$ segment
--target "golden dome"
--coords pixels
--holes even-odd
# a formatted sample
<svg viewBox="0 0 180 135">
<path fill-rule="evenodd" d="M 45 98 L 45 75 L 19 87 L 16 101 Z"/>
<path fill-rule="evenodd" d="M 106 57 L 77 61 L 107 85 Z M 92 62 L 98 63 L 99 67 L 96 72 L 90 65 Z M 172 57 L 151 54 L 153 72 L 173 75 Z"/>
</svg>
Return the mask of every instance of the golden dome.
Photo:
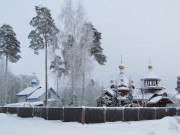
<svg viewBox="0 0 180 135">
<path fill-rule="evenodd" d="M 120 65 L 119 68 L 121 70 L 123 70 L 125 67 L 126 66 Z"/>
</svg>

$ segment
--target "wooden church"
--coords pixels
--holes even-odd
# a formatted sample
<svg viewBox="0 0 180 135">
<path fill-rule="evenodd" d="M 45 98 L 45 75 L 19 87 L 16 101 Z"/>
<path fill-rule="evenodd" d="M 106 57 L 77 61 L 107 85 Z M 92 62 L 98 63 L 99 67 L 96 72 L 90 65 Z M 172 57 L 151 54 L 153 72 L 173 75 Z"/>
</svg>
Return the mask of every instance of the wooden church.
<svg viewBox="0 0 180 135">
<path fill-rule="evenodd" d="M 125 66 L 122 64 L 122 60 L 121 59 L 121 64 L 119 67 L 120 71 L 119 80 L 120 81 L 115 84 L 113 80 L 111 80 L 111 84 L 109 88 L 103 90 L 103 93 L 96 99 L 97 105 L 98 106 L 102 106 L 113 107 L 117 106 L 130 107 L 164 107 L 168 104 L 173 104 L 173 102 L 168 96 L 164 87 L 160 86 L 160 82 L 161 80 L 153 71 L 153 66 L 150 64 L 148 67 L 149 72 L 148 76 L 145 77 L 141 79 L 142 84 L 143 84 L 141 88 L 137 89 L 133 84 L 133 82 L 131 79 L 127 79 L 127 78 L 124 73 Z"/>
</svg>

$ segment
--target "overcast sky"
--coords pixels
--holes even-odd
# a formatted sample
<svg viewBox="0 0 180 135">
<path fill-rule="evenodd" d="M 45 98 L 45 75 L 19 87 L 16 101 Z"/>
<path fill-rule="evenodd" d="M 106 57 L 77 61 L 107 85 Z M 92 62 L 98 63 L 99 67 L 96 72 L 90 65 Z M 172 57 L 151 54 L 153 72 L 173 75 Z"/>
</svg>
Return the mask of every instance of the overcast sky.
<svg viewBox="0 0 180 135">
<path fill-rule="evenodd" d="M 126 67 L 125 73 L 133 79 L 134 79 L 136 85 L 138 85 L 141 78 L 148 74 L 149 57 L 154 68 L 154 72 L 161 78 L 165 87 L 169 90 L 173 90 L 176 86 L 177 76 L 180 75 L 180 4 L 178 0 L 82 0 L 86 11 L 86 16 L 91 23 L 102 33 L 102 46 L 104 49 L 104 53 L 107 57 L 108 62 L 103 66 L 94 65 L 93 74 L 93 78 L 105 86 L 109 86 L 109 79 L 115 79 L 119 74 L 119 67 L 121 55 L 123 56 L 123 62 Z M 58 15 L 60 14 L 62 3 L 63 5 L 64 0 L 0 0 L 0 26 L 5 23 L 11 25 L 16 33 L 18 39 L 21 43 L 22 58 L 17 64 L 10 64 L 11 70 L 16 74 L 32 74 L 34 71 L 40 79 L 42 85 L 44 82 L 44 61 L 43 52 L 40 52 L 41 56 L 35 56 L 33 52 L 29 47 L 29 41 L 27 37 L 29 33 L 33 28 L 29 25 L 30 20 L 36 15 L 35 12 L 34 6 L 41 5 L 48 7 L 51 11 L 52 15 L 58 25 Z M 72 1 L 78 2 L 78 0 L 74 0 Z"/>
</svg>

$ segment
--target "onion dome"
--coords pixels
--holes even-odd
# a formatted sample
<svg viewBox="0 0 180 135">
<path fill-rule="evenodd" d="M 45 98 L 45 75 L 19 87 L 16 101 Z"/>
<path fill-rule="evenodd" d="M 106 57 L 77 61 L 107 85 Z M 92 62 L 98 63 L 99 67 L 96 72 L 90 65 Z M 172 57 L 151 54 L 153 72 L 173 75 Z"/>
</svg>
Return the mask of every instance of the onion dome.
<svg viewBox="0 0 180 135">
<path fill-rule="evenodd" d="M 119 67 L 120 70 L 124 70 L 125 68 L 125 66 L 121 64 Z"/>
<path fill-rule="evenodd" d="M 124 71 L 125 67 L 122 63 L 122 57 L 121 59 L 121 63 L 119 67 L 120 71 L 119 79 L 120 83 L 120 86 L 124 86 L 127 87 L 128 85 L 128 80 L 124 74 Z"/>
<path fill-rule="evenodd" d="M 37 86 L 37 84 L 38 84 L 36 79 L 33 79 L 31 82 L 31 87 Z"/>
</svg>

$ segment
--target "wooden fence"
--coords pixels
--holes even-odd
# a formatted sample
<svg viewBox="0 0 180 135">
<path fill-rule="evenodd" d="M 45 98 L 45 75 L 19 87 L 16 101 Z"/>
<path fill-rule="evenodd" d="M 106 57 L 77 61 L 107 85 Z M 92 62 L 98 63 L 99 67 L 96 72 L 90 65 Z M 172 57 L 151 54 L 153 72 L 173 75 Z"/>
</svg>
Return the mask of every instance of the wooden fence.
<svg viewBox="0 0 180 135">
<path fill-rule="evenodd" d="M 145 108 L 126 108 L 106 107 L 108 108 L 100 107 L 90 107 L 64 108 L 45 108 L 41 107 L 35 108 L 21 107 L 15 108 L 17 107 L 0 107 L 0 113 L 5 113 L 16 114 L 20 117 L 24 118 L 33 117 L 39 117 L 43 118 L 47 120 L 60 120 L 66 122 L 74 122 L 74 121 L 82 123 L 102 123 L 106 122 L 125 121 L 134 121 L 147 120 L 160 119 L 166 116 L 180 116 L 180 108 L 155 108 L 157 107 L 149 108 L 151 107 Z"/>
</svg>

